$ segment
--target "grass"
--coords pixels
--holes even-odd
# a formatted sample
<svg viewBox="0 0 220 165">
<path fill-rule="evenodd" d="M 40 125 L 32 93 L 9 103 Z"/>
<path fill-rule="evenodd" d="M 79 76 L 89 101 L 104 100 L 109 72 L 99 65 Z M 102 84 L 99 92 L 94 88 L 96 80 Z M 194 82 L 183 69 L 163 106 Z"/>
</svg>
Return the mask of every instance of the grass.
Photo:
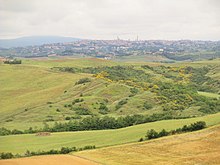
<svg viewBox="0 0 220 165">
<path fill-rule="evenodd" d="M 134 55 L 130 56 L 126 56 L 118 57 L 112 60 L 119 62 L 141 62 L 145 61 L 143 62 L 154 61 L 164 61 L 168 60 L 168 59 L 159 55 L 155 56 L 153 56 L 148 54 L 146 55 L 137 55 L 139 56 Z"/>
<path fill-rule="evenodd" d="M 65 58 L 55 59 L 50 59 L 50 58 L 35 60 L 32 59 L 28 60 L 26 59 L 22 60 L 23 64 L 23 65 L 32 66 L 44 67 L 48 68 L 55 67 L 66 67 L 64 66 L 73 67 L 90 67 L 107 66 L 111 66 L 119 64 L 117 62 L 113 62 L 108 60 L 99 59 L 95 58 L 76 58 L 66 57 L 68 58 L 63 57 Z"/>
<path fill-rule="evenodd" d="M 65 73 L 61 74 L 53 72 L 37 67 L 24 66 L 0 65 L 0 95 L 0 99 L 1 115 L 0 120 L 9 118 L 13 120 L 13 116 L 20 113 L 23 113 L 26 108 L 29 109 L 44 104 L 48 101 L 61 95 L 67 87 L 68 88 L 75 82 L 80 78 L 85 77 L 85 75 L 79 74 L 72 75 L 74 74 Z"/>
<path fill-rule="evenodd" d="M 215 165 L 219 164 L 220 160 L 219 154 L 220 152 L 220 125 L 194 132 L 177 135 L 170 136 L 148 141 L 117 146 L 100 149 L 79 152 L 73 154 L 87 159 L 99 162 L 102 164 L 110 165 L 120 165 L 127 164 L 125 165 L 141 164 L 145 164 L 152 165 L 156 164 L 160 165 L 167 164 L 171 165 L 180 164 L 210 164 Z"/>
<path fill-rule="evenodd" d="M 75 99 L 79 98 L 81 93 L 83 93 L 84 102 L 74 106 L 82 105 L 92 111 L 92 113 L 100 115 L 98 110 L 100 105 L 99 103 L 104 101 L 104 99 L 108 99 L 107 108 L 108 106 L 110 113 L 107 115 L 117 117 L 122 115 L 137 114 L 142 114 L 163 113 L 161 105 L 159 105 L 154 101 L 155 94 L 148 91 L 141 91 L 135 96 L 129 98 L 131 86 L 113 82 L 114 83 L 108 83 L 104 81 L 96 79 L 90 83 L 74 86 L 75 82 L 84 77 L 92 77 L 88 74 L 76 74 L 64 72 L 59 72 L 53 71 L 49 68 L 56 67 L 62 67 L 66 66 L 71 67 L 91 67 L 121 65 L 133 65 L 138 69 L 143 69 L 139 66 L 146 64 L 152 66 L 164 65 L 168 66 L 191 66 L 195 67 L 203 66 L 208 64 L 218 66 L 219 60 L 216 60 L 204 62 L 197 62 L 166 64 L 151 62 L 138 61 L 126 60 L 128 62 L 118 62 L 92 58 L 77 58 L 77 59 L 66 57 L 54 59 L 52 58 L 28 59 L 22 59 L 22 65 L 10 65 L 0 64 L 0 114 L 0 125 L 10 129 L 19 129 L 24 130 L 30 127 L 39 128 L 43 126 L 43 122 L 51 120 L 64 122 L 66 117 L 75 116 L 75 112 L 68 108 L 64 108 L 64 104 L 70 104 Z M 199 107 L 190 107 L 179 114 L 183 116 L 196 116 L 205 115 L 198 111 Z M 157 74 L 150 70 L 145 70 L 146 73 L 152 74 L 155 79 L 165 81 L 171 81 L 171 79 L 166 78 L 161 74 Z M 148 101 L 155 105 L 151 110 L 143 110 L 143 103 Z M 120 109 L 116 111 L 115 107 L 119 101 L 124 99 L 128 99 L 127 104 L 123 105 Z M 209 73 L 211 77 L 218 79 L 218 71 L 219 67 L 214 67 L 216 68 Z M 210 93 L 209 96 L 217 97 L 218 96 Z M 208 96 L 208 93 L 199 93 L 202 94 Z M 147 58 L 146 56 L 140 56 L 140 58 Z M 52 104 L 47 104 L 47 102 L 52 102 Z M 131 58 L 135 58 L 133 55 Z"/>
<path fill-rule="evenodd" d="M 200 91 L 197 93 L 203 96 L 214 98 L 215 98 L 219 99 L 220 97 L 220 95 L 215 93 L 206 92 L 202 92 Z"/>
<path fill-rule="evenodd" d="M 139 141 L 140 138 L 145 136 L 147 130 L 152 129 L 159 130 L 163 129 L 170 130 L 181 127 L 186 124 L 189 124 L 198 121 L 206 121 L 208 126 L 214 125 L 220 123 L 220 113 L 215 114 L 201 117 L 187 119 L 171 120 L 167 120 L 149 123 L 138 125 L 120 129 L 112 130 L 85 131 L 75 132 L 70 132 L 52 133 L 51 136 L 35 136 L 35 134 L 16 135 L 4 136 L 0 136 L 0 152 L 24 153 L 27 150 L 34 151 L 43 150 L 58 149 L 64 146 L 69 147 L 74 146 L 78 147 L 82 147 L 88 145 L 94 145 L 97 147 L 103 147 L 121 144 Z"/>
<path fill-rule="evenodd" d="M 0 119 L 0 125 L 12 129 L 26 129 L 30 127 L 42 127 L 42 122 L 48 120 L 48 116 L 52 116 L 52 120 L 59 121 L 63 121 L 65 117 L 75 115 L 72 111 L 68 110 L 62 107 L 66 102 L 70 102 L 83 91 L 88 92 L 91 90 L 95 91 L 99 82 L 89 85 L 86 90 L 83 86 L 78 89 L 73 88 L 75 82 L 84 77 L 91 77 L 87 74 L 77 74 L 58 72 L 54 72 L 49 68 L 62 66 L 77 67 L 86 67 L 107 66 L 116 65 L 116 63 L 110 61 L 92 58 L 81 58 L 76 59 L 72 58 L 50 59 L 22 59 L 22 65 L 7 65 L 0 63 L 0 111 L 1 114 Z M 56 104 L 48 105 L 48 101 L 56 102 Z M 56 111 L 58 108 L 60 112 Z M 69 91 L 66 93 L 63 91 Z"/>
</svg>

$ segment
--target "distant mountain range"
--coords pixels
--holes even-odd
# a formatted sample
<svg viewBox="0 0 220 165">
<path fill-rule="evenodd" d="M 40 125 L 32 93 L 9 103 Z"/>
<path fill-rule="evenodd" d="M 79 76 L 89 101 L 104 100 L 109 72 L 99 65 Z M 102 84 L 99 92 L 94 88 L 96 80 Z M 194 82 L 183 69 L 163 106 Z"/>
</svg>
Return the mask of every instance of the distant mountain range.
<svg viewBox="0 0 220 165">
<path fill-rule="evenodd" d="M 29 37 L 24 37 L 13 39 L 0 39 L 0 48 L 20 47 L 36 45 L 48 44 L 55 43 L 73 42 L 74 41 L 81 40 L 78 38 L 67 37 L 53 36 L 27 36 Z"/>
</svg>

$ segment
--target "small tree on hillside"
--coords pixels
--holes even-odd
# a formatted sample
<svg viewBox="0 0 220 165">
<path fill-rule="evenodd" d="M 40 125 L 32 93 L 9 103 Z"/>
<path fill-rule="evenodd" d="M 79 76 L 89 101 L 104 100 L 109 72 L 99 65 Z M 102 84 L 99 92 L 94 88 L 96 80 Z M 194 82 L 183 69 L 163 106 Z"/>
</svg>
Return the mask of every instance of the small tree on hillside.
<svg viewBox="0 0 220 165">
<path fill-rule="evenodd" d="M 151 139 L 158 138 L 159 136 L 158 132 L 157 132 L 153 129 L 152 129 L 148 131 L 147 132 L 146 138 Z"/>
</svg>

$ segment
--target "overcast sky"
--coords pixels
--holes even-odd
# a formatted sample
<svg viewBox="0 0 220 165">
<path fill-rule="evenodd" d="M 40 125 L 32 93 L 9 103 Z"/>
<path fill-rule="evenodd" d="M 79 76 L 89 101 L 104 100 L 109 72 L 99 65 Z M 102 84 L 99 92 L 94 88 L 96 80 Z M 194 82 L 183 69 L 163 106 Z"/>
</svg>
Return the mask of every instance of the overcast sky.
<svg viewBox="0 0 220 165">
<path fill-rule="evenodd" d="M 92 39 L 114 39 L 118 36 L 123 39 L 129 39 L 134 40 L 138 34 L 139 39 L 179 39 L 214 40 L 220 40 L 220 0 L 0 0 L 0 38 L 13 38 L 25 36 L 42 35 L 68 36 L 72 37 Z"/>
</svg>

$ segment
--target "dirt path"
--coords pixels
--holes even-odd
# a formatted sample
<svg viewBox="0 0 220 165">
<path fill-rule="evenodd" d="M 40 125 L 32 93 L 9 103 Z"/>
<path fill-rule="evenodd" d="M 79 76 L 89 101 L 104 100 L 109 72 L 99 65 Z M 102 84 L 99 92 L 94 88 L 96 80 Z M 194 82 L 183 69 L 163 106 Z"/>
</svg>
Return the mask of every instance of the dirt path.
<svg viewBox="0 0 220 165">
<path fill-rule="evenodd" d="M 13 159 L 5 160 L 0 160 L 0 165 L 98 165 L 97 163 L 84 159 L 75 156 L 67 155 L 47 155 L 43 156 L 36 156 L 24 158 Z"/>
</svg>

